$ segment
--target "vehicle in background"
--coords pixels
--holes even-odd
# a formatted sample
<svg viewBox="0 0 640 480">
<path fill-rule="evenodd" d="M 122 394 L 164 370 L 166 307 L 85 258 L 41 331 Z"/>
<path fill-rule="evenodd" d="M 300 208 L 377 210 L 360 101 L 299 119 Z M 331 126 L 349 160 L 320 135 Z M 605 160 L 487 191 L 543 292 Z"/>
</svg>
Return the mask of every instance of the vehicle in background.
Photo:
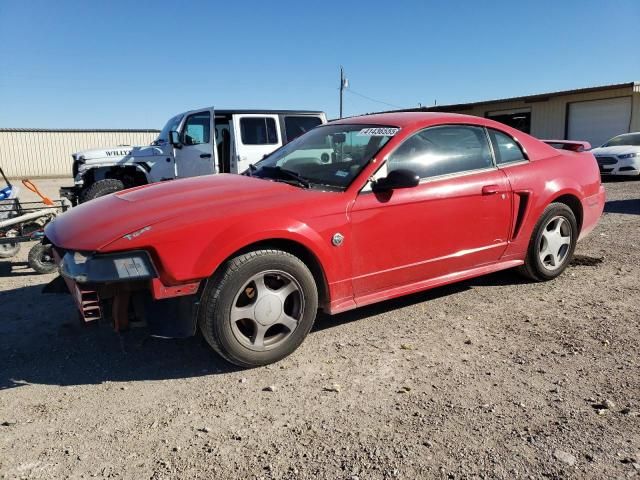
<svg viewBox="0 0 640 480">
<path fill-rule="evenodd" d="M 44 228 L 51 220 L 68 209 L 68 202 L 60 200 L 54 201 L 42 194 L 35 184 L 27 179 L 22 179 L 22 184 L 41 198 L 42 202 L 24 202 L 19 199 L 19 188 L 11 183 L 5 175 L 3 170 L 0 166 L 0 177 L 4 180 L 5 186 L 0 189 L 0 259 L 7 259 L 13 257 L 19 252 L 21 243 L 42 240 Z M 57 265 L 54 261 L 51 245 L 39 242 L 31 247 L 28 256 L 28 265 L 38 273 L 51 273 L 57 269 Z"/>
<path fill-rule="evenodd" d="M 348 118 L 317 127 L 258 162 L 241 175 L 214 175 L 158 184 L 116 193 L 70 210 L 45 228 L 46 240 L 51 243 L 67 286 L 86 322 L 108 317 L 118 331 L 126 328 L 131 317 L 146 320 L 153 334 L 165 337 L 193 335 L 198 325 L 209 345 L 229 362 L 245 367 L 272 363 L 295 351 L 310 330 L 320 308 L 330 314 L 513 267 L 535 281 L 551 280 L 562 273 L 571 260 L 577 242 L 596 226 L 604 208 L 605 194 L 594 157 L 581 142 L 554 141 L 565 149 L 556 149 L 524 133 L 486 118 L 444 113 L 403 112 Z"/>
<path fill-rule="evenodd" d="M 640 176 L 640 132 L 622 134 L 614 137 L 601 146 L 590 150 L 595 157 L 599 167 L 601 175 L 609 175 Z"/>
<path fill-rule="evenodd" d="M 219 110 L 212 108 L 203 108 L 179 114 L 169 119 L 155 141 L 147 146 L 121 146 L 88 150 L 72 154 L 74 186 L 61 188 L 60 195 L 70 200 L 73 205 L 128 188 L 157 182 L 217 173 L 240 173 L 273 151 L 313 128 L 326 122 L 325 113 L 318 111 L 277 110 Z"/>
</svg>

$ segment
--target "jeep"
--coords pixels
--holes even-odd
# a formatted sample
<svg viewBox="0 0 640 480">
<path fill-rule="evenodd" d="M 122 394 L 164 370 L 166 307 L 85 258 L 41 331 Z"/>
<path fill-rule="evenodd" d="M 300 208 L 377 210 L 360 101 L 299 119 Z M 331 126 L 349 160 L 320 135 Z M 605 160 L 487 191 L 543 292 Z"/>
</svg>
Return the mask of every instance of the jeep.
<svg viewBox="0 0 640 480">
<path fill-rule="evenodd" d="M 182 113 L 170 118 L 155 140 L 149 146 L 121 146 L 88 150 L 72 154 L 74 186 L 60 188 L 60 195 L 70 200 L 73 205 L 125 189 L 151 183 L 217 173 L 241 173 L 251 165 L 285 144 L 320 124 L 326 123 L 325 113 L 318 111 L 269 110 L 219 110 L 212 108 L 203 108 Z"/>
</svg>

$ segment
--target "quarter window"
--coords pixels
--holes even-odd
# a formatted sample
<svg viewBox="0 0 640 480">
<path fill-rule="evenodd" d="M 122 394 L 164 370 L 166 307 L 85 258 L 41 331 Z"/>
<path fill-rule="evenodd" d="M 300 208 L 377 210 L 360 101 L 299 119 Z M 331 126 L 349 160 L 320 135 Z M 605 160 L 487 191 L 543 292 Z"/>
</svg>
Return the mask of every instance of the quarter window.
<svg viewBox="0 0 640 480">
<path fill-rule="evenodd" d="M 322 122 L 320 118 L 311 116 L 288 116 L 284 118 L 286 135 L 288 142 L 294 139 L 321 124 Z"/>
<path fill-rule="evenodd" d="M 488 141 L 484 129 L 480 127 L 461 125 L 453 126 L 431 127 L 417 133 L 405 140 L 388 158 L 388 171 L 396 169 L 408 169 L 413 171 L 422 178 L 434 177 L 462 172 L 484 169 L 492 167 L 493 163 Z"/>
<path fill-rule="evenodd" d="M 278 139 L 275 120 L 273 118 L 259 117 L 245 117 L 240 120 L 242 143 L 246 145 L 253 145 L 274 144 L 278 144 Z"/>
<path fill-rule="evenodd" d="M 191 145 L 206 144 L 210 143 L 210 131 L 211 127 L 210 120 L 210 112 L 201 112 L 189 116 L 185 123 L 184 132 L 183 136 L 185 145 Z"/>
<path fill-rule="evenodd" d="M 488 129 L 493 146 L 496 158 L 496 162 L 498 165 L 522 161 L 526 160 L 526 156 L 516 141 L 511 137 L 501 132 L 492 129 Z"/>
</svg>

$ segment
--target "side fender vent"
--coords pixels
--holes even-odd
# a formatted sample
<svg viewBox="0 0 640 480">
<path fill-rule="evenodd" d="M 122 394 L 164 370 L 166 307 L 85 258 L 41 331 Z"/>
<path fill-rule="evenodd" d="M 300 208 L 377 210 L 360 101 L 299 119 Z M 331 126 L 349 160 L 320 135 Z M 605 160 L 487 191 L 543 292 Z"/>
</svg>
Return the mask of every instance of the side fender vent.
<svg viewBox="0 0 640 480">
<path fill-rule="evenodd" d="M 524 218 L 526 214 L 530 198 L 530 192 L 514 192 L 517 205 L 517 212 L 514 224 L 512 235 L 512 240 L 515 240 L 520 232 L 523 222 Z"/>
</svg>

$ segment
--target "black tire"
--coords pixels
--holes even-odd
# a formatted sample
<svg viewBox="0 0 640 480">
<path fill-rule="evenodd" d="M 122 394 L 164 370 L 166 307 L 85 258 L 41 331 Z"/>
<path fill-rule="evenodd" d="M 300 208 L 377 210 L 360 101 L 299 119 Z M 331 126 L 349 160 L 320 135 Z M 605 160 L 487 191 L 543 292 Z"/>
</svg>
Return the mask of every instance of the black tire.
<svg viewBox="0 0 640 480">
<path fill-rule="evenodd" d="M 96 198 L 120 191 L 125 189 L 124 183 L 118 179 L 104 179 L 94 183 L 84 190 L 82 192 L 80 197 L 81 203 L 87 202 Z"/>
<path fill-rule="evenodd" d="M 547 206 L 534 228 L 525 259 L 525 264 L 519 267 L 518 271 L 524 276 L 535 281 L 546 281 L 554 279 L 564 271 L 572 259 L 579 233 L 576 218 L 573 212 L 566 204 L 560 203 L 553 203 Z M 540 257 L 543 241 L 543 235 L 550 221 L 558 217 L 563 218 L 566 222 L 565 227 L 570 230 L 570 242 L 563 253 L 562 260 L 555 266 L 549 267 L 544 264 Z"/>
<path fill-rule="evenodd" d="M 28 254 L 28 265 L 35 271 L 40 274 L 46 274 L 55 272 L 58 269 L 54 259 L 52 251 L 51 252 L 52 246 L 49 244 L 46 245 L 39 243 L 31 248 Z"/>
<path fill-rule="evenodd" d="M 0 258 L 4 259 L 13 257 L 19 252 L 20 248 L 20 243 L 16 242 L 10 243 L 4 243 L 0 244 Z"/>
<path fill-rule="evenodd" d="M 318 291 L 313 275 L 305 264 L 297 257 L 287 252 L 276 250 L 257 250 L 240 255 L 228 261 L 210 278 L 202 295 L 198 321 L 202 334 L 210 346 L 222 357 L 229 362 L 241 367 L 254 367 L 268 364 L 278 361 L 292 353 L 302 342 L 312 327 L 317 314 L 318 302 Z M 257 351 L 239 340 L 237 327 L 232 326 L 231 313 L 237 304 L 238 298 L 246 289 L 247 282 L 256 276 L 267 275 L 272 271 L 278 271 L 292 278 L 299 288 L 294 293 L 301 298 L 296 327 L 288 332 L 283 340 L 267 351 Z M 256 304 L 260 298 L 259 293 L 255 299 Z M 281 310 L 285 310 L 286 300 Z"/>
</svg>

